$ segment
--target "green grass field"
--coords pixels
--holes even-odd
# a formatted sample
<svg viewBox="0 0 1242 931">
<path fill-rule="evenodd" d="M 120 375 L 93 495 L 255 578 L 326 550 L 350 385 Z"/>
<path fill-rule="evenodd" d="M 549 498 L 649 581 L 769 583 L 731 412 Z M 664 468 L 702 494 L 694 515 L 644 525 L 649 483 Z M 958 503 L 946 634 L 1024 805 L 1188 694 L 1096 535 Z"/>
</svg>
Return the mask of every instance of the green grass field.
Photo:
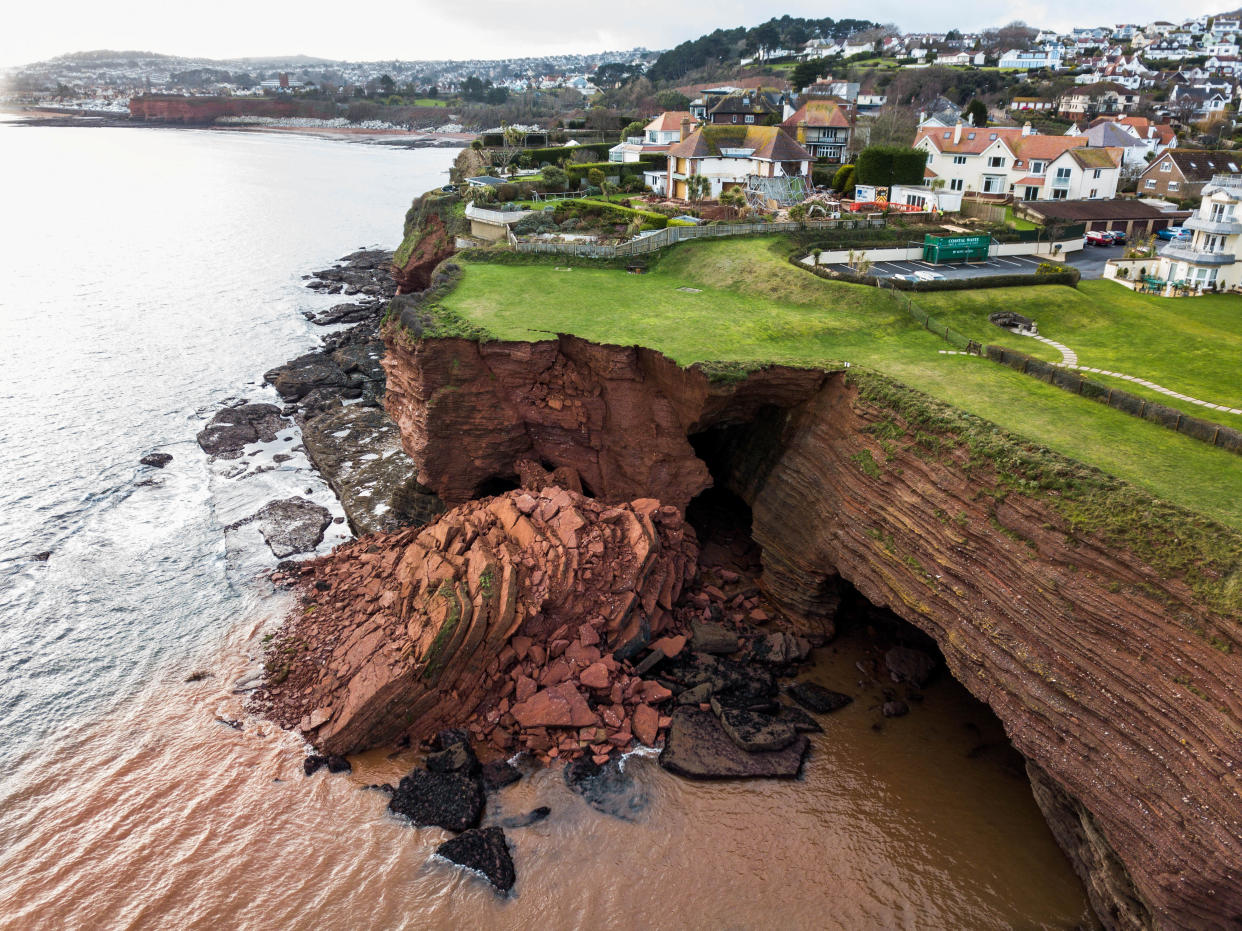
<svg viewBox="0 0 1242 931">
<path fill-rule="evenodd" d="M 846 362 L 880 372 L 1064 454 L 1125 479 L 1162 497 L 1242 529 L 1242 458 L 1074 395 L 983 359 L 940 352 L 951 347 L 906 316 L 889 292 L 816 278 L 791 266 L 786 258 L 792 244 L 782 236 L 693 242 L 669 250 L 645 276 L 562 258 L 557 264 L 506 265 L 466 261 L 462 282 L 442 300 L 445 308 L 501 339 L 530 340 L 566 332 L 601 342 L 642 345 L 661 351 L 683 365 L 706 361 L 779 363 L 800 366 L 836 366 Z M 928 309 L 969 334 L 958 318 L 974 327 L 978 314 L 999 336 L 1009 335 L 987 323 L 985 308 L 994 309 L 1011 291 L 950 292 L 918 298 Z M 1098 301 L 1091 286 L 1080 292 L 1064 287 L 1010 290 L 1044 307 L 1083 305 L 1083 312 Z M 1035 341 L 1012 336 L 1028 350 L 1045 346 Z M 1051 338 L 1059 337 L 1038 313 L 1032 313 Z"/>
<path fill-rule="evenodd" d="M 1137 376 L 1197 399 L 1242 410 L 1242 379 L 1237 366 L 1242 357 L 1242 301 L 1235 295 L 1214 295 L 1176 300 L 1138 294 L 1110 281 L 1083 281 L 1078 288 L 1012 288 L 916 295 L 914 300 L 928 312 L 971 338 L 1013 348 L 1048 361 L 1060 361 L 1060 353 L 1046 344 L 999 329 L 988 322 L 987 315 L 998 310 L 1012 310 L 1036 320 L 1040 334 L 1061 343 L 1078 353 L 1079 364 Z M 1087 372 L 1091 378 L 1229 426 L 1242 429 L 1242 417 L 1180 401 L 1128 381 Z"/>
</svg>

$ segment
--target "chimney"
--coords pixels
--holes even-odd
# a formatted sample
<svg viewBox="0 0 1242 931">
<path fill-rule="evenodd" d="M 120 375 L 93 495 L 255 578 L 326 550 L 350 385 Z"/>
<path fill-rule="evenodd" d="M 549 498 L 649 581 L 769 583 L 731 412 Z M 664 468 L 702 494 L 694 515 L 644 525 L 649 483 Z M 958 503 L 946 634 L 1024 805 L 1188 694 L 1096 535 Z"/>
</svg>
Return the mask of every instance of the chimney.
<svg viewBox="0 0 1242 931">
<path fill-rule="evenodd" d="M 1028 136 L 1034 133 L 1030 122 L 1028 121 L 1024 123 L 1022 130 L 1022 136 Z"/>
<path fill-rule="evenodd" d="M 960 143 L 962 134 L 962 122 L 960 117 L 955 124 L 953 138 L 953 143 L 955 144 Z"/>
<path fill-rule="evenodd" d="M 806 134 L 807 120 L 802 120 L 797 123 L 796 138 L 798 143 L 805 146 L 806 140 Z"/>
<path fill-rule="evenodd" d="M 690 133 L 690 120 L 688 116 L 682 118 L 680 132 L 680 141 L 684 141 Z"/>
</svg>

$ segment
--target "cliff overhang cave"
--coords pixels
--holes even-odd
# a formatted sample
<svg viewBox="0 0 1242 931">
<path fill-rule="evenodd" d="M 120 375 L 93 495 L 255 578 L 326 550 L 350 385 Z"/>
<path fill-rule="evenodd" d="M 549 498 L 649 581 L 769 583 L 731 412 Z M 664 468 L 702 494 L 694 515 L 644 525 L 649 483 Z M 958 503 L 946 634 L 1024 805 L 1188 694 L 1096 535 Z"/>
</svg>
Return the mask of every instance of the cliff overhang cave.
<svg viewBox="0 0 1242 931">
<path fill-rule="evenodd" d="M 830 639 L 841 591 L 851 589 L 934 638 L 951 673 L 996 713 L 1027 765 L 1036 798 L 1107 927 L 1230 927 L 1242 917 L 1242 813 L 1235 762 L 1242 708 L 1237 693 L 1238 535 L 873 374 L 767 367 L 724 373 L 679 365 L 651 350 L 593 344 L 567 335 L 531 344 L 426 337 L 417 306 L 397 303 L 386 330 L 387 405 L 424 485 L 450 507 L 453 522 L 358 541 L 336 556 L 331 582 L 357 601 L 354 623 L 312 679 L 298 680 L 303 728 L 317 744 L 349 750 L 406 736 L 419 740 L 498 699 L 493 677 L 542 634 L 578 649 L 585 640 L 608 647 L 639 634 L 677 636 L 674 605 L 696 542 L 681 517 L 709 487 L 729 493 L 749 508 L 753 540 L 761 554 L 760 589 L 808 641 Z M 633 717 L 648 686 L 625 678 L 615 704 Z M 575 487 L 531 496 L 530 468 Z M 338 698 L 351 682 L 365 698 L 351 704 L 367 713 L 345 716 Z M 543 541 L 548 565 L 523 563 L 523 541 Z M 606 584 L 586 565 L 612 556 Z M 499 619 L 479 627 L 462 623 L 465 612 Z M 641 560 L 622 555 L 641 538 Z"/>
</svg>

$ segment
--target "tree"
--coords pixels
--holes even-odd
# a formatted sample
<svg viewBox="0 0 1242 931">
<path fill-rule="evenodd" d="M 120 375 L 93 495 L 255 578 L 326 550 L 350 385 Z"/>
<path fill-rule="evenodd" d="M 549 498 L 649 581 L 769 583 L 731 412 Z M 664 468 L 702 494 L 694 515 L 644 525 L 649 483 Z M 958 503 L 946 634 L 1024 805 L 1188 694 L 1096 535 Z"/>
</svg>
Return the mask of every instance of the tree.
<svg viewBox="0 0 1242 931">
<path fill-rule="evenodd" d="M 660 92 L 655 95 L 656 103 L 664 110 L 678 111 L 687 110 L 691 100 L 683 94 L 674 90 L 665 90 Z"/>
<path fill-rule="evenodd" d="M 396 86 L 394 79 L 389 74 L 383 74 L 379 80 L 379 90 L 386 95 L 390 95 L 395 92 Z"/>
<path fill-rule="evenodd" d="M 977 127 L 986 127 L 988 122 L 988 110 L 986 104 L 978 98 L 973 98 L 965 109 L 963 114 L 970 124 Z"/>
<path fill-rule="evenodd" d="M 603 171 L 597 168 L 592 168 L 587 173 L 587 180 L 589 185 L 595 187 L 602 189 L 605 181 L 605 177 Z"/>
<path fill-rule="evenodd" d="M 826 74 L 828 65 L 826 59 L 818 58 L 800 62 L 792 71 L 790 77 L 790 83 L 796 91 L 800 92 L 804 88 L 812 84 Z"/>
<path fill-rule="evenodd" d="M 889 146 L 908 146 L 914 139 L 916 134 L 918 118 L 913 108 L 895 105 L 886 107 L 874 118 L 870 125 L 870 133 L 867 140 L 870 145 Z"/>
<path fill-rule="evenodd" d="M 643 136 L 646 123 L 636 120 L 627 124 L 621 131 L 620 138 L 622 142 L 631 137 L 639 137 Z"/>
<path fill-rule="evenodd" d="M 855 170 L 855 166 L 851 164 L 845 164 L 840 167 L 833 176 L 831 184 L 832 188 L 844 194 L 853 186 Z"/>
<path fill-rule="evenodd" d="M 562 169 L 556 166 L 547 166 L 542 171 L 543 179 L 547 190 L 557 192 L 564 190 L 568 180 L 566 172 Z"/>
</svg>

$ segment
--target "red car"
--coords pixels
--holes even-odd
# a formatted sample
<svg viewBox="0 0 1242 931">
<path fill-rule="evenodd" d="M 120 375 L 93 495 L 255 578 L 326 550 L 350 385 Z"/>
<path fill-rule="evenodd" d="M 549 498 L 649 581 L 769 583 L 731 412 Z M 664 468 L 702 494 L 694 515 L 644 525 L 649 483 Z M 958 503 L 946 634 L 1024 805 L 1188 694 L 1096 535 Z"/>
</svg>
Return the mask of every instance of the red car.
<svg viewBox="0 0 1242 931">
<path fill-rule="evenodd" d="M 1093 230 L 1087 232 L 1085 236 L 1085 241 L 1087 245 L 1100 246 L 1109 246 L 1113 245 L 1112 238 L 1107 232 Z"/>
</svg>

